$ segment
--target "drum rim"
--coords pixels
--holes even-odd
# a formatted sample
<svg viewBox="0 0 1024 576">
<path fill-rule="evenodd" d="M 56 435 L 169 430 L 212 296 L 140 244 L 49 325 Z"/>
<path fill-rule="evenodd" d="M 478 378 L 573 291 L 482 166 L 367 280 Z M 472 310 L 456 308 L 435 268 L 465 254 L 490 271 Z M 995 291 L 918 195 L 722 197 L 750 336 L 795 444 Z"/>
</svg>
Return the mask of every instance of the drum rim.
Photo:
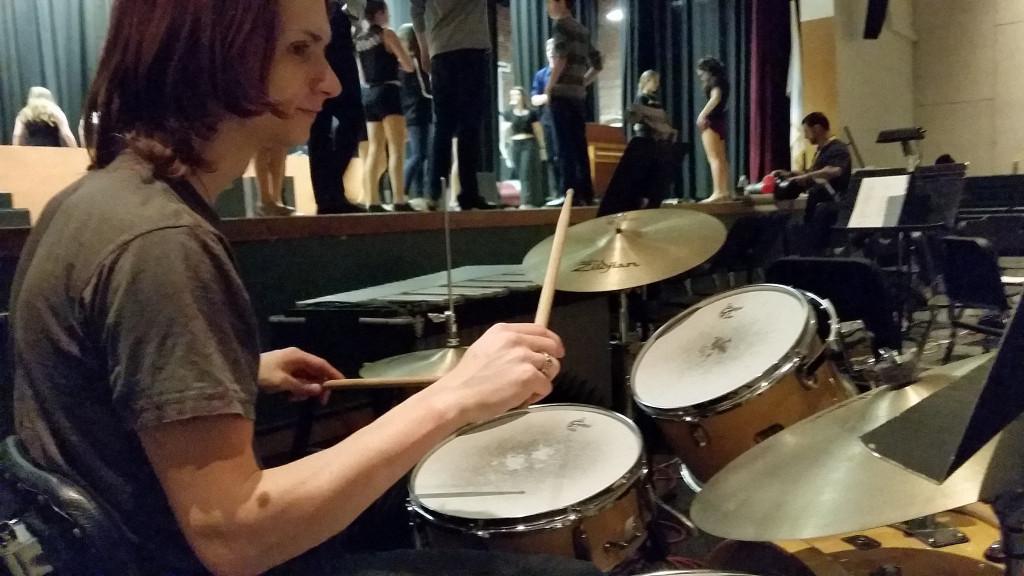
<svg viewBox="0 0 1024 576">
<path fill-rule="evenodd" d="M 826 312 L 829 317 L 829 335 L 825 345 L 834 351 L 841 349 L 841 338 L 840 334 L 841 328 L 841 323 L 837 312 L 831 300 L 821 297 L 814 293 L 806 290 L 796 289 L 818 305 Z"/>
<path fill-rule="evenodd" d="M 708 297 L 675 316 L 655 332 L 643 346 L 634 362 L 630 377 L 630 387 L 635 403 L 645 412 L 658 419 L 695 422 L 733 409 L 760 395 L 787 375 L 817 355 L 812 349 L 817 333 L 817 318 L 804 292 L 789 286 L 765 283 L 746 286 Z M 758 376 L 727 393 L 698 404 L 673 408 L 665 408 L 649 405 L 639 397 L 635 384 L 638 371 L 651 347 L 666 333 L 677 327 L 698 311 L 720 300 L 739 294 L 764 290 L 786 293 L 799 301 L 806 318 L 804 329 L 790 350 Z"/>
<path fill-rule="evenodd" d="M 632 489 L 648 472 L 642 434 L 634 422 L 620 413 L 596 406 L 571 403 L 553 403 L 536 405 L 508 412 L 486 421 L 466 426 L 442 441 L 423 457 L 410 474 L 408 482 L 408 508 L 415 513 L 441 527 L 463 533 L 470 533 L 480 536 L 563 528 L 573 525 L 582 518 L 593 516 L 607 508 Z M 634 435 L 638 441 L 640 448 L 636 462 L 621 476 L 605 489 L 581 501 L 563 508 L 519 518 L 476 519 L 449 515 L 429 508 L 415 493 L 413 485 L 423 465 L 437 451 L 462 434 L 481 427 L 493 425 L 497 421 L 540 410 L 547 411 L 560 408 L 581 409 L 606 415 L 626 426 Z"/>
<path fill-rule="evenodd" d="M 730 571 L 722 571 L 711 569 L 694 569 L 690 570 L 669 570 L 643 574 L 638 576 L 667 576 L 690 575 L 723 576 L 757 576 L 749 573 Z"/>
</svg>

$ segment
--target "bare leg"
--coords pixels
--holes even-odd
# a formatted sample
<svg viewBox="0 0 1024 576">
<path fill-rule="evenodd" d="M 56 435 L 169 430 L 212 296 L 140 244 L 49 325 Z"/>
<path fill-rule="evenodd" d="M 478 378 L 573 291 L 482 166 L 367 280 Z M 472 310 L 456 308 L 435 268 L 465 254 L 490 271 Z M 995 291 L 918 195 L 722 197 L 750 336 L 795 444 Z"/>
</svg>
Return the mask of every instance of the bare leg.
<svg viewBox="0 0 1024 576">
<path fill-rule="evenodd" d="M 725 141 L 713 130 L 709 128 L 702 131 L 701 136 L 711 172 L 713 185 L 713 194 L 703 202 L 712 202 L 725 201 L 730 198 L 729 187 L 729 166 L 726 151 Z"/>
<path fill-rule="evenodd" d="M 386 165 L 387 144 L 384 128 L 382 122 L 368 122 L 368 150 L 364 167 L 364 202 L 367 206 L 380 205 L 380 180 L 385 171 Z"/>
<path fill-rule="evenodd" d="M 385 134 L 388 159 L 388 172 L 393 193 L 393 201 L 395 205 L 408 203 L 405 194 L 404 176 L 405 146 L 407 138 L 407 128 L 404 116 L 398 115 L 391 115 L 383 119 L 383 129 Z"/>
<path fill-rule="evenodd" d="M 287 149 L 283 147 L 269 147 L 260 150 L 255 157 L 255 163 L 256 177 L 260 192 L 261 206 L 258 213 L 265 216 L 291 215 L 295 210 L 284 205 L 282 199 Z"/>
</svg>

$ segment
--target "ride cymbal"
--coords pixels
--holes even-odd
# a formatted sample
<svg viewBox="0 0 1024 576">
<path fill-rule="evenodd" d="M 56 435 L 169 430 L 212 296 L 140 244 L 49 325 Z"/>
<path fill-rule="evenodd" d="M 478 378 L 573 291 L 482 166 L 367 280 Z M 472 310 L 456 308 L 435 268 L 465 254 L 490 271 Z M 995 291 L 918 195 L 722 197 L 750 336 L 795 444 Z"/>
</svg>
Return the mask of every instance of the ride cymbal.
<svg viewBox="0 0 1024 576">
<path fill-rule="evenodd" d="M 649 284 L 681 274 L 704 263 L 720 249 L 726 239 L 726 228 L 717 218 L 692 210 L 670 209 L 636 211 L 602 217 L 572 226 L 568 230 L 556 288 L 561 291 L 578 292 L 603 292 L 623 290 Z M 550 236 L 534 247 L 524 258 L 523 265 L 528 276 L 538 282 L 543 280 L 553 240 Z"/>
<path fill-rule="evenodd" d="M 717 536 L 749 541 L 803 539 L 857 531 L 938 513 L 986 499 L 1010 487 L 1024 483 L 1024 418 L 1015 421 L 954 473 L 945 483 L 938 484 L 874 454 L 861 440 L 862 435 L 888 421 L 955 380 L 971 373 L 969 377 L 984 377 L 991 366 L 992 355 L 985 355 L 934 369 L 923 374 L 919 382 L 901 389 L 881 388 L 854 398 L 778 433 L 736 459 L 706 484 L 691 509 L 694 522 L 702 529 Z M 928 443 L 930 438 L 906 437 L 908 443 Z"/>
</svg>

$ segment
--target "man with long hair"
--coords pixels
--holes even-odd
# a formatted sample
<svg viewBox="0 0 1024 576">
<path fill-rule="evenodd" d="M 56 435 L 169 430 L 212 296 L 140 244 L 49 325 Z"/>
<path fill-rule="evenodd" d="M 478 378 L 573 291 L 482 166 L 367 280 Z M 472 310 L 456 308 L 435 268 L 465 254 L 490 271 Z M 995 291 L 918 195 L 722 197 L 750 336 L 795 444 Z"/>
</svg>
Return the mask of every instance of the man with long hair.
<svg viewBox="0 0 1024 576">
<path fill-rule="evenodd" d="M 122 543 L 147 576 L 230 574 L 374 575 L 385 574 L 595 574 L 594 567 L 566 560 L 481 553 L 415 551 L 357 555 L 334 545 L 337 536 L 440 442 L 458 430 L 548 395 L 565 352 L 558 336 L 536 325 L 495 326 L 470 347 L 461 363 L 447 375 L 334 446 L 278 467 L 261 468 L 253 449 L 256 395 L 283 391 L 299 399 L 322 396 L 324 382 L 342 376 L 325 361 L 295 348 L 261 353 L 258 324 L 232 254 L 212 205 L 260 148 L 301 145 L 323 104 L 343 91 L 324 52 L 331 33 L 323 0 L 118 0 L 113 4 L 109 34 L 84 111 L 99 118 L 89 129 L 92 170 L 49 202 L 27 240 L 12 290 L 10 316 L 15 372 L 16 429 L 35 461 L 80 483 L 104 503 L 127 534 Z"/>
</svg>

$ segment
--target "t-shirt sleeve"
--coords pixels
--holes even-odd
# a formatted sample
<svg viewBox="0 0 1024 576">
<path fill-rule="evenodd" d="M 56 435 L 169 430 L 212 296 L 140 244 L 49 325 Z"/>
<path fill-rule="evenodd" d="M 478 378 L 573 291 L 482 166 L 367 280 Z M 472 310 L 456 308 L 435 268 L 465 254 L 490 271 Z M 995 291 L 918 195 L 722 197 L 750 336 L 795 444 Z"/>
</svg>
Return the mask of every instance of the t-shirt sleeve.
<svg viewBox="0 0 1024 576">
<path fill-rule="evenodd" d="M 829 146 L 823 151 L 819 158 L 819 164 L 821 164 L 821 168 L 828 167 L 837 167 L 842 169 L 845 174 L 849 174 L 852 166 L 852 162 L 848 148 L 845 145 L 837 143 Z"/>
<path fill-rule="evenodd" d="M 534 76 L 532 86 L 531 95 L 536 96 L 540 95 L 544 93 L 546 88 L 544 78 L 544 70 L 542 70 L 537 72 Z"/>
<path fill-rule="evenodd" d="M 185 226 L 151 231 L 132 240 L 102 264 L 83 295 L 92 326 L 98 331 L 107 361 L 114 405 L 126 425 L 138 430 L 164 423 L 212 415 L 239 415 L 253 419 L 259 360 L 257 329 L 249 298 L 238 276 L 227 247 L 215 231 Z"/>
</svg>

